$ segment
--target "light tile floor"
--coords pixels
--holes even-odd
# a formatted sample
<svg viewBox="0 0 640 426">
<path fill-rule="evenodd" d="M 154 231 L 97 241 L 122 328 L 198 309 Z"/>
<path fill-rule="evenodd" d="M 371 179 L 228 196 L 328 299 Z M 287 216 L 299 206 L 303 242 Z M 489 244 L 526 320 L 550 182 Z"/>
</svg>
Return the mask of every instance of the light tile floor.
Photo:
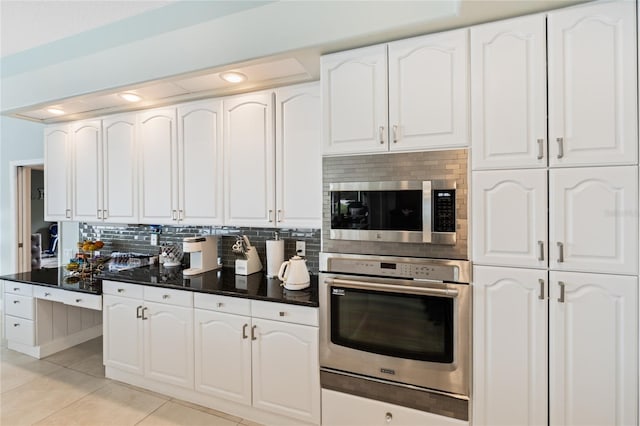
<svg viewBox="0 0 640 426">
<path fill-rule="evenodd" d="M 6 342 L 2 344 L 0 355 L 0 426 L 27 425 L 115 425 L 119 426 L 136 425 L 147 426 L 166 425 L 258 426 L 260 425 L 241 418 L 104 378 L 102 360 L 102 339 L 98 338 L 40 360 L 7 349 Z"/>
</svg>

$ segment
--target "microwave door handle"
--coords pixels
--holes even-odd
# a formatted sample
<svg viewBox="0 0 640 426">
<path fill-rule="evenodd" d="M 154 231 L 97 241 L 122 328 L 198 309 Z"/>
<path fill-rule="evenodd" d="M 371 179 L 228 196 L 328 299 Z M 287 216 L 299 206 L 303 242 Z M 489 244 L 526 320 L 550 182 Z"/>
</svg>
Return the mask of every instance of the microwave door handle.
<svg viewBox="0 0 640 426">
<path fill-rule="evenodd" d="M 388 284 L 365 282 L 332 278 L 326 278 L 324 283 L 337 285 L 343 287 L 370 290 L 378 290 L 391 291 L 397 293 L 428 295 L 443 297 L 449 297 L 454 298 L 458 296 L 458 290 L 454 289 L 448 289 L 428 288 L 408 286 L 403 286 Z"/>
</svg>

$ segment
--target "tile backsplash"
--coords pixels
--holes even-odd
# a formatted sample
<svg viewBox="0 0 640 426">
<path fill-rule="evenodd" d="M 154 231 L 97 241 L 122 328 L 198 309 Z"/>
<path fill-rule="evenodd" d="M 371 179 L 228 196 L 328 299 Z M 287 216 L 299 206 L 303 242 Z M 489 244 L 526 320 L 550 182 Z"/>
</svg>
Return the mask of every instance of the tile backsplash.
<svg viewBox="0 0 640 426">
<path fill-rule="evenodd" d="M 252 245 L 256 247 L 264 267 L 266 269 L 266 240 L 274 239 L 274 232 L 278 232 L 279 238 L 285 240 L 285 260 L 295 255 L 295 241 L 304 241 L 306 245 L 306 256 L 308 269 L 313 275 L 318 273 L 318 259 L 320 248 L 320 229 L 291 229 L 197 226 L 168 226 L 100 224 L 80 223 L 79 240 L 92 239 L 99 239 L 105 243 L 100 254 L 109 254 L 113 252 L 132 252 L 146 254 L 157 254 L 162 244 L 181 244 L 184 237 L 188 237 L 204 235 L 216 235 L 220 236 L 218 255 L 225 267 L 234 267 L 236 257 L 231 250 L 237 235 L 247 235 Z M 160 230 L 158 246 L 151 246 L 150 239 L 155 227 Z"/>
</svg>

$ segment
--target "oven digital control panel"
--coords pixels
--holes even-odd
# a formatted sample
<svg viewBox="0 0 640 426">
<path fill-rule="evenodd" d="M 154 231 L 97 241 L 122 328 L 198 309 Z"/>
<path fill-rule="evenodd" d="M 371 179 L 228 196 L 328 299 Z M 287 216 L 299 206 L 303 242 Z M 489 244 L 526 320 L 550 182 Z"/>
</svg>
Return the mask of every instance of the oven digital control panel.
<svg viewBox="0 0 640 426">
<path fill-rule="evenodd" d="M 458 281 L 458 268 L 454 265 L 440 265 L 427 263 L 423 264 L 415 262 L 394 262 L 367 260 L 336 259 L 332 259 L 332 271 L 384 277 L 389 277 L 409 279 L 419 279 L 439 281 Z"/>
</svg>

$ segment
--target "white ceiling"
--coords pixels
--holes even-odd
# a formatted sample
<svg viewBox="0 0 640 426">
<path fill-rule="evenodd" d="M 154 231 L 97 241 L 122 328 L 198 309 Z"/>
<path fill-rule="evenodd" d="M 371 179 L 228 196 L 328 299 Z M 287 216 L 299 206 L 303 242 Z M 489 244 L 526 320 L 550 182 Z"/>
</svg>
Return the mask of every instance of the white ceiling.
<svg viewBox="0 0 640 426">
<path fill-rule="evenodd" d="M 167 5 L 177 0 L 72 0 L 0 0 L 0 56 L 4 57 L 13 54 L 105 25 Z"/>
</svg>

